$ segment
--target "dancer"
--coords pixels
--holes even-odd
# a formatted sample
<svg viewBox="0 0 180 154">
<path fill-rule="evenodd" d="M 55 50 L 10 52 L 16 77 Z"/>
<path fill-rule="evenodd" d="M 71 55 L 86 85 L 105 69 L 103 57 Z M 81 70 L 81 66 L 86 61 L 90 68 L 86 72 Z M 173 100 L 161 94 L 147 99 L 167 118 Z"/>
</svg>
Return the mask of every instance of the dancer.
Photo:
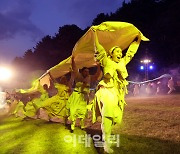
<svg viewBox="0 0 180 154">
<path fill-rule="evenodd" d="M 68 100 L 68 105 L 67 107 L 69 110 L 70 115 L 69 118 L 71 121 L 71 132 L 73 132 L 75 128 L 76 120 L 78 117 L 80 120 L 81 129 L 83 129 L 85 128 L 84 124 L 84 120 L 86 116 L 87 110 L 87 105 L 89 101 L 90 84 L 91 82 L 95 82 L 98 78 L 100 74 L 100 66 L 98 65 L 97 71 L 94 75 L 90 75 L 89 73 L 89 69 L 84 67 L 81 71 L 81 73 L 80 74 L 75 64 L 74 57 L 72 57 L 72 67 L 74 74 L 75 78 L 75 82 L 76 84 L 74 90 Z"/>
<path fill-rule="evenodd" d="M 66 105 L 67 105 L 67 101 L 71 92 L 72 84 L 74 80 L 73 81 L 73 77 L 71 74 L 71 79 L 68 81 L 66 76 L 62 76 L 60 79 L 60 83 L 59 83 L 54 79 L 51 76 L 51 85 L 54 85 L 54 87 L 57 91 L 57 94 L 47 99 L 38 106 L 38 108 L 42 108 L 46 110 L 48 113 L 49 121 L 52 121 L 52 118 L 55 116 L 59 118 L 63 118 L 64 119 L 64 123 L 66 126 L 67 121 L 68 113 Z"/>
<path fill-rule="evenodd" d="M 167 85 L 169 89 L 169 90 L 167 94 L 171 94 L 173 90 L 174 91 L 175 90 L 174 86 L 174 82 L 172 76 L 168 81 L 168 85 Z"/>
<path fill-rule="evenodd" d="M 133 93 L 134 97 L 139 95 L 140 84 L 139 86 L 139 84 L 135 84 L 133 89 Z"/>
<path fill-rule="evenodd" d="M 39 111 L 37 107 L 40 104 L 45 100 L 48 98 L 49 98 L 47 90 L 48 88 L 48 87 L 45 83 L 43 86 L 41 85 L 39 80 L 36 80 L 33 84 L 34 87 L 31 88 L 31 90 L 27 90 L 28 95 L 29 94 L 31 94 L 30 98 L 31 96 L 29 103 L 28 101 L 26 105 L 25 103 L 24 112 L 24 114 L 27 118 L 24 119 L 31 118 L 39 118 L 38 111 Z M 23 90 L 23 93 L 26 93 L 26 91 Z"/>
<path fill-rule="evenodd" d="M 99 90 L 95 93 L 95 98 L 92 103 L 93 109 L 93 123 L 96 119 L 95 114 L 96 109 L 97 110 L 96 106 L 98 106 L 102 117 L 102 122 L 101 126 L 103 134 L 104 144 L 104 150 L 109 153 L 112 153 L 113 151 L 111 148 L 110 138 L 111 134 L 112 126 L 116 123 L 121 123 L 125 102 L 124 97 L 126 93 L 127 95 L 127 87 L 128 83 L 126 80 L 127 76 L 128 78 L 128 73 L 126 67 L 126 66 L 130 61 L 134 55 L 136 53 L 140 43 L 141 39 L 140 32 L 137 37 L 137 41 L 132 42 L 129 47 L 124 57 L 122 57 L 122 51 L 120 47 L 119 46 L 115 46 L 110 49 L 108 53 L 105 50 L 101 44 L 99 43 L 96 31 L 94 33 L 95 37 L 96 57 L 97 61 L 100 62 L 100 63 L 103 68 L 103 72 L 104 76 L 103 80 L 100 81 L 99 86 Z"/>
</svg>

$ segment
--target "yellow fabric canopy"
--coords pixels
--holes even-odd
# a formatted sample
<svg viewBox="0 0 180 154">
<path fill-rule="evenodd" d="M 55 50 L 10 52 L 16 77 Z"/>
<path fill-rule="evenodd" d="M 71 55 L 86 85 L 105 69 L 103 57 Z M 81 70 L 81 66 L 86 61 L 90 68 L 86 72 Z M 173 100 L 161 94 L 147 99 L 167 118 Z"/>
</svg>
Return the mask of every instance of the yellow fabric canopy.
<svg viewBox="0 0 180 154">
<path fill-rule="evenodd" d="M 45 73 L 39 78 L 41 86 L 42 85 L 47 84 L 49 88 L 50 84 L 50 78 L 53 77 L 55 79 L 60 77 L 68 73 L 69 71 L 70 73 L 71 63 L 71 56 L 61 62 L 57 65 L 56 65 L 48 70 L 47 71 L 46 73 Z"/>
<path fill-rule="evenodd" d="M 63 75 L 68 73 L 69 71 L 70 73 L 71 67 L 71 56 L 66 59 L 62 61 L 57 65 L 56 65 L 50 69 L 48 71 L 53 78 L 57 78 L 63 76 Z"/>
<path fill-rule="evenodd" d="M 91 67 L 96 65 L 95 59 L 94 56 L 95 51 L 94 42 L 94 31 L 96 31 L 100 44 L 104 47 L 107 52 L 110 48 L 114 46 L 119 46 L 123 50 L 127 48 L 140 32 L 142 41 L 149 41 L 134 25 L 126 22 L 104 22 L 99 25 L 90 27 L 88 31 L 83 35 L 75 45 L 72 52 L 72 56 L 69 57 L 47 71 L 49 73 L 50 73 L 53 78 L 57 78 L 69 72 L 70 71 L 71 63 L 71 57 L 74 56 L 75 62 L 77 67 L 80 69 L 84 67 Z"/>
<path fill-rule="evenodd" d="M 75 58 L 76 65 L 80 68 L 85 67 L 83 66 L 90 67 L 94 65 L 95 65 L 94 52 L 95 54 L 94 39 L 94 31 L 96 31 L 100 44 L 104 47 L 107 52 L 110 48 L 114 46 L 119 46 L 122 50 L 126 49 L 139 33 L 141 33 L 141 39 L 144 41 L 149 41 L 134 25 L 126 22 L 103 22 L 102 24 L 95 26 L 90 27 L 90 28 L 80 39 L 76 44 L 74 48 L 72 53 Z"/>
</svg>

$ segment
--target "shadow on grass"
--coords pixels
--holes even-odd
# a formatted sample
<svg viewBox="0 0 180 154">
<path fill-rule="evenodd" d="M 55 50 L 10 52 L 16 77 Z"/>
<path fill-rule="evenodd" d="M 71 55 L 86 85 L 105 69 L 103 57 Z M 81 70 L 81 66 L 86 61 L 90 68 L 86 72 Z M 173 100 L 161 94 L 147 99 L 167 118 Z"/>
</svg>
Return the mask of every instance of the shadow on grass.
<svg viewBox="0 0 180 154">
<path fill-rule="evenodd" d="M 85 130 L 88 135 L 89 133 L 91 137 L 93 140 L 93 136 L 97 135 L 101 137 L 100 140 L 102 143 L 102 131 L 99 129 L 94 129 L 90 127 L 86 128 Z M 101 147 L 97 147 L 95 146 L 97 153 L 99 154 L 103 153 L 103 149 Z M 96 141 L 92 140 L 94 145 L 95 145 L 95 142 Z"/>
<path fill-rule="evenodd" d="M 125 134 L 121 134 L 120 136 L 119 134 L 119 140 L 115 140 L 113 144 L 112 145 L 112 149 L 114 150 L 114 154 L 127 154 L 125 153 L 132 154 L 154 154 L 162 154 L 160 153 L 167 154 L 179 154 L 180 152 L 180 141 L 179 143 L 166 140 L 162 140 L 157 138 L 153 138 L 140 136 L 130 135 Z M 87 134 L 91 134 L 91 138 L 94 135 L 100 135 L 101 137 L 102 133 L 101 130 L 97 130 L 89 128 L 86 129 Z M 104 152 L 102 147 L 96 147 L 97 153 L 99 154 L 103 154 Z"/>
</svg>

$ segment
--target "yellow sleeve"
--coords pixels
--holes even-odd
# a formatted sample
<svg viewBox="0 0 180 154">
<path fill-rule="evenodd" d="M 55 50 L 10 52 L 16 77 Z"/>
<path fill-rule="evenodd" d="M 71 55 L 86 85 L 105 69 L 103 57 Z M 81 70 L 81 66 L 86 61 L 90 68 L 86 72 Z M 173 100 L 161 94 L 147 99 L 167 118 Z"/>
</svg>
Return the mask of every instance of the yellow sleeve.
<svg viewBox="0 0 180 154">
<path fill-rule="evenodd" d="M 132 42 L 128 49 L 124 58 L 125 64 L 127 65 L 131 60 L 133 56 L 134 58 L 134 55 L 137 51 L 140 43 L 135 41 L 133 42 Z"/>
<path fill-rule="evenodd" d="M 96 48 L 96 50 L 95 57 L 98 62 L 100 62 L 101 66 L 105 66 L 107 61 L 107 54 L 105 50 L 102 45 L 99 44 Z"/>
</svg>

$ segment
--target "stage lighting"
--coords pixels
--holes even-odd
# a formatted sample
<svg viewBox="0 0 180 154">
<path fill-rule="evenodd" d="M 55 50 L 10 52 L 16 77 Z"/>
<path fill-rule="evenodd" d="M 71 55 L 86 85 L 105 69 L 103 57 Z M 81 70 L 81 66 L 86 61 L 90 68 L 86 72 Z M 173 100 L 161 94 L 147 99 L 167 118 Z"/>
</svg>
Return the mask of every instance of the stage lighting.
<svg viewBox="0 0 180 154">
<path fill-rule="evenodd" d="M 149 67 L 150 70 L 153 70 L 154 67 L 151 65 Z"/>
<path fill-rule="evenodd" d="M 140 66 L 140 69 L 143 70 L 144 70 L 144 66 Z"/>
<path fill-rule="evenodd" d="M 9 69 L 4 67 L 0 67 L 0 80 L 3 81 L 10 79 L 12 76 L 12 71 Z"/>
</svg>

